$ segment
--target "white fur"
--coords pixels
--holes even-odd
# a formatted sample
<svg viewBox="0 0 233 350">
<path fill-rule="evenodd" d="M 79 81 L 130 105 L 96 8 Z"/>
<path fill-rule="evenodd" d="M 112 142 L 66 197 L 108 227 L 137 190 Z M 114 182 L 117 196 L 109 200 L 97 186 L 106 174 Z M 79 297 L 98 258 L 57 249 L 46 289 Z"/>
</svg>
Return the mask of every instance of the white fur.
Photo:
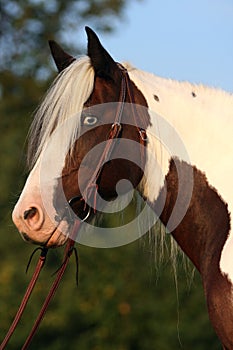
<svg viewBox="0 0 233 350">
<path fill-rule="evenodd" d="M 211 186 L 215 187 L 217 191 L 223 199 L 228 205 L 228 209 L 231 216 L 233 208 L 233 188 L 232 184 L 233 168 L 233 144 L 232 140 L 233 130 L 233 95 L 220 90 L 205 87 L 201 85 L 192 85 L 186 82 L 179 82 L 161 78 L 135 69 L 130 70 L 130 77 L 142 92 L 146 99 L 150 109 L 165 118 L 174 129 L 180 136 L 187 150 L 192 164 L 205 173 Z M 231 232 L 222 252 L 220 264 L 221 271 L 228 276 L 229 280 L 233 283 L 233 233 Z M 151 178 L 147 184 L 148 191 L 145 189 L 147 195 L 154 201 L 158 193 L 158 187 Z M 162 150 L 161 167 L 165 176 L 167 172 L 170 155 Z M 153 169 L 148 162 L 147 167 L 147 172 L 153 175 Z M 151 140 L 148 147 L 154 149 L 156 141 Z M 155 117 L 152 121 L 152 130 L 156 125 Z M 159 96 L 159 102 L 154 99 L 154 95 Z"/>
</svg>

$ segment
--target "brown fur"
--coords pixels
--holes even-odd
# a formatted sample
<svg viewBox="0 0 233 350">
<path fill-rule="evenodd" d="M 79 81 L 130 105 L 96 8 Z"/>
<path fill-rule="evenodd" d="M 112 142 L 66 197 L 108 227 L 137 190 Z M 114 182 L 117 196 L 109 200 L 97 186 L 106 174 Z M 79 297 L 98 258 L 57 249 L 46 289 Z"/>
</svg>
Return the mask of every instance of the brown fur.
<svg viewBox="0 0 233 350">
<path fill-rule="evenodd" d="M 230 220 L 227 206 L 223 201 L 215 189 L 210 186 L 204 174 L 193 166 L 193 175 L 194 183 L 191 202 L 185 216 L 182 221 L 175 230 L 171 233 L 182 249 L 191 260 L 201 274 L 206 297 L 210 320 L 225 349 L 233 350 L 233 338 L 232 334 L 233 326 L 232 286 L 227 277 L 222 275 L 219 266 L 220 258 L 223 247 L 230 229 Z M 162 222 L 166 225 L 171 215 L 177 197 L 178 183 L 185 197 L 189 179 L 186 175 L 190 170 L 190 165 L 184 162 L 171 160 L 169 172 L 166 177 L 167 194 L 164 208 L 160 218 Z M 158 201 L 161 201 L 166 193 L 163 188 Z M 181 176 L 178 181 L 176 166 L 179 166 L 179 173 Z M 156 207 L 157 202 L 152 206 Z"/>
</svg>

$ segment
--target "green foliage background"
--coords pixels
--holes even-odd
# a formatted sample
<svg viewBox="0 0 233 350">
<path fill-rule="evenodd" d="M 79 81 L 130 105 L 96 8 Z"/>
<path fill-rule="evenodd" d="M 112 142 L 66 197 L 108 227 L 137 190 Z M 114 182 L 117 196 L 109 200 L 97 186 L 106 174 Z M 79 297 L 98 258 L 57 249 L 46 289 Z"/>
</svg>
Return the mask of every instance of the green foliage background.
<svg viewBox="0 0 233 350">
<path fill-rule="evenodd" d="M 112 249 L 95 249 L 78 245 L 80 260 L 79 288 L 75 282 L 75 264 L 71 261 L 61 285 L 34 340 L 31 348 L 57 350 L 108 350 L 167 350 L 186 349 L 193 350 L 220 349 L 220 344 L 209 323 L 200 278 L 197 273 L 192 280 L 190 269 L 186 272 L 178 258 L 177 273 L 177 287 L 169 259 L 158 268 L 155 264 L 154 253 L 148 237 L 123 247 Z M 3 338 L 17 309 L 33 269 L 26 275 L 25 268 L 33 247 L 23 242 L 11 221 L 11 212 L 26 178 L 25 157 L 25 141 L 32 114 L 51 81 L 53 75 L 46 42 L 48 38 L 55 38 L 65 45 L 70 46 L 70 53 L 79 53 L 78 38 L 76 43 L 70 41 L 70 32 L 78 31 L 87 21 L 91 21 L 97 30 L 112 30 L 117 23 L 117 18 L 122 18 L 126 4 L 123 0 L 56 1 L 28 0 L 1 2 L 0 46 L 0 133 L 0 254 L 1 258 L 0 279 L 0 339 Z M 52 274 L 60 264 L 63 248 L 49 251 L 48 260 L 21 322 L 7 349 L 19 349 L 27 335 L 53 279 Z"/>
</svg>

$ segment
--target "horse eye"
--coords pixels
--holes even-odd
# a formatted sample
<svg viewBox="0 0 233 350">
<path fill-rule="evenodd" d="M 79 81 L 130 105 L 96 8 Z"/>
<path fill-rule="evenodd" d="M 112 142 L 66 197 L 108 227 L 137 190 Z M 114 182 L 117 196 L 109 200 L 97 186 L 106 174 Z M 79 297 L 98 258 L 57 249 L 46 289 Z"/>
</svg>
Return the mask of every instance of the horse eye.
<svg viewBox="0 0 233 350">
<path fill-rule="evenodd" d="M 91 126 L 96 124 L 98 120 L 97 117 L 91 116 L 86 116 L 85 118 L 84 116 L 83 123 L 85 125 Z"/>
</svg>

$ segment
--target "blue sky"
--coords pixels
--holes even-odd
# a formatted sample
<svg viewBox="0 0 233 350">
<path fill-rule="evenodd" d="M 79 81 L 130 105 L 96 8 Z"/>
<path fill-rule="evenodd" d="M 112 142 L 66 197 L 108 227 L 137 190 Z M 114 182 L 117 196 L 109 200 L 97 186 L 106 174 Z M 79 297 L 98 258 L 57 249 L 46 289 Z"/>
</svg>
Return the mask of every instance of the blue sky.
<svg viewBox="0 0 233 350">
<path fill-rule="evenodd" d="M 101 35 L 101 41 L 114 58 L 119 61 L 129 61 L 137 67 L 164 77 L 193 82 L 221 88 L 233 92 L 233 0 L 144 0 L 142 1 L 129 1 L 126 10 L 124 18 L 121 22 L 117 22 L 116 31 L 110 35 Z"/>
</svg>

